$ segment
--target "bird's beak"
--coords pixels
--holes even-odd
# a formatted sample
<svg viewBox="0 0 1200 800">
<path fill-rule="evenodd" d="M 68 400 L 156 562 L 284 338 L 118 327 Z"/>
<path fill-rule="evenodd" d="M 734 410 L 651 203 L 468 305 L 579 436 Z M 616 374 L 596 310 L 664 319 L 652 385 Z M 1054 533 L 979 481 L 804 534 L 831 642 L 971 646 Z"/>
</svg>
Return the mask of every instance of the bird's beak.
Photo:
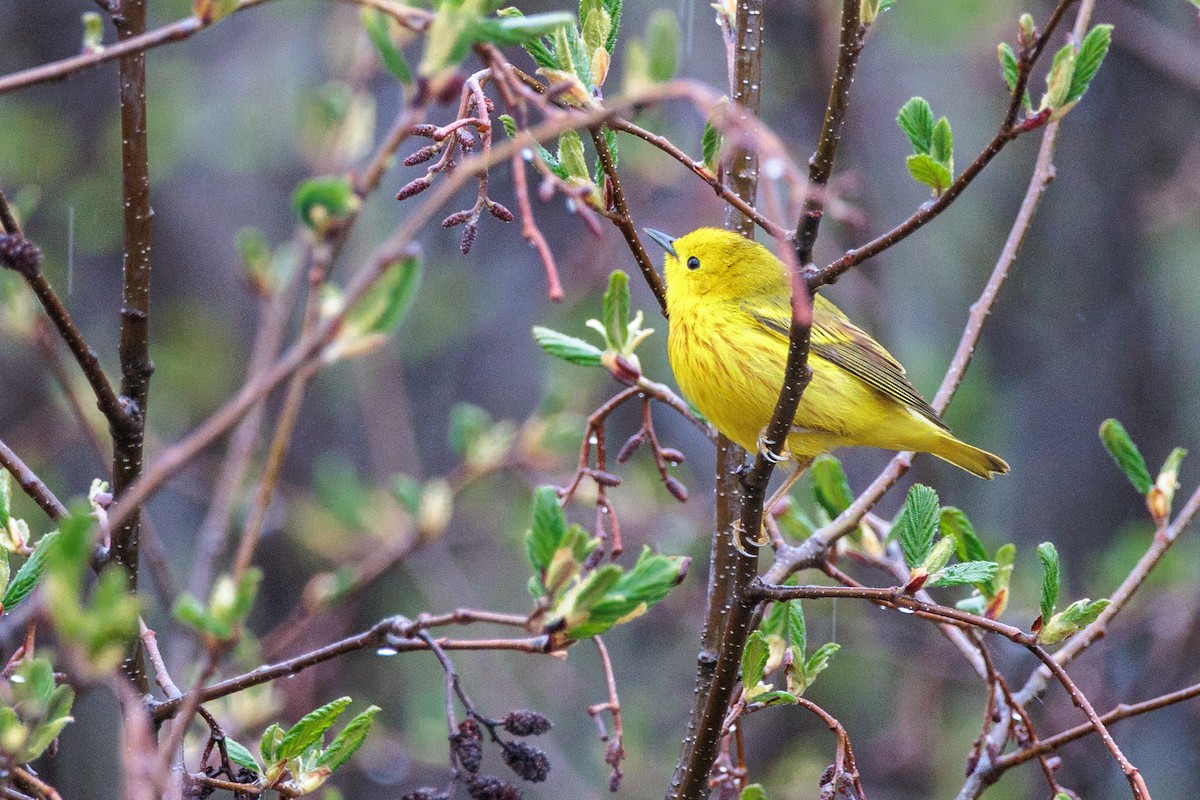
<svg viewBox="0 0 1200 800">
<path fill-rule="evenodd" d="M 648 228 L 644 228 L 645 233 L 667 252 L 672 257 L 679 258 L 674 248 L 674 244 L 675 238 L 655 229 Z"/>
</svg>

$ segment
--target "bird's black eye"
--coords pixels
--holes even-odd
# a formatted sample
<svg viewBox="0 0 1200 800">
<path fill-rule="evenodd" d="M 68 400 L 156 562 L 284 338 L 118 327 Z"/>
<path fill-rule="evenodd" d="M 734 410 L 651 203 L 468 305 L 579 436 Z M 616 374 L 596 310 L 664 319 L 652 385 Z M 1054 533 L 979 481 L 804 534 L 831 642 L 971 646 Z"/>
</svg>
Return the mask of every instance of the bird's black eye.
<svg viewBox="0 0 1200 800">
<path fill-rule="evenodd" d="M 695 270 L 699 268 L 700 264 L 699 259 L 695 256 L 693 256 L 688 259 L 687 263 L 687 267 L 691 270 Z"/>
</svg>

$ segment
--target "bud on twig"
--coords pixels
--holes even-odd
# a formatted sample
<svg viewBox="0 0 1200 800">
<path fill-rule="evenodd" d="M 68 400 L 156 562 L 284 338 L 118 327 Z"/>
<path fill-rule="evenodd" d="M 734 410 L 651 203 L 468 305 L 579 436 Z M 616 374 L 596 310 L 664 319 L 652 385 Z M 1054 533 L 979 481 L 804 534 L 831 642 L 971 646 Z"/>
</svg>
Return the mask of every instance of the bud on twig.
<svg viewBox="0 0 1200 800">
<path fill-rule="evenodd" d="M 440 151 L 441 146 L 437 144 L 432 144 L 420 148 L 412 153 L 403 160 L 403 165 L 408 166 L 414 166 L 432 159 Z"/>
<path fill-rule="evenodd" d="M 454 213 L 445 218 L 440 225 L 444 228 L 450 228 L 461 224 L 471 219 L 474 213 L 474 209 L 465 209 Z"/>
<path fill-rule="evenodd" d="M 506 764 L 520 777 L 531 782 L 541 782 L 547 779 L 550 769 L 550 763 L 545 753 L 539 749 L 522 742 L 505 743 L 503 756 Z"/>
<path fill-rule="evenodd" d="M 475 243 L 477 232 L 477 222 L 473 220 L 466 224 L 460 243 L 460 250 L 464 255 L 469 253 Z"/>
<path fill-rule="evenodd" d="M 505 206 L 497 202 L 488 200 L 487 205 L 487 209 L 496 218 L 504 222 L 513 222 L 515 218 L 512 212 Z"/>
<path fill-rule="evenodd" d="M 673 476 L 667 475 L 663 477 L 663 482 L 668 491 L 680 502 L 686 502 L 688 496 L 688 492 L 684 484 Z"/>
<path fill-rule="evenodd" d="M 474 719 L 468 719 L 459 724 L 459 732 L 450 738 L 452 752 L 463 769 L 472 774 L 477 773 L 482 763 L 482 733 L 478 724 Z"/>
<path fill-rule="evenodd" d="M 630 459 L 645 439 L 644 433 L 640 431 L 629 438 L 624 444 L 618 453 L 616 459 L 618 463 L 624 463 Z"/>
<path fill-rule="evenodd" d="M 516 736 L 523 736 L 540 735 L 549 731 L 553 726 L 551 721 L 540 712 L 522 709 L 510 711 L 501 722 L 502 727 L 508 732 Z"/>
<path fill-rule="evenodd" d="M 397 200 L 405 200 L 414 196 L 428 189 L 431 184 L 430 178 L 426 177 L 421 177 L 404 186 L 396 195 Z"/>
<path fill-rule="evenodd" d="M 6 234 L 0 236 L 0 262 L 5 266 L 18 272 L 27 278 L 31 278 L 38 273 L 41 257 L 41 250 L 21 234 Z"/>
</svg>

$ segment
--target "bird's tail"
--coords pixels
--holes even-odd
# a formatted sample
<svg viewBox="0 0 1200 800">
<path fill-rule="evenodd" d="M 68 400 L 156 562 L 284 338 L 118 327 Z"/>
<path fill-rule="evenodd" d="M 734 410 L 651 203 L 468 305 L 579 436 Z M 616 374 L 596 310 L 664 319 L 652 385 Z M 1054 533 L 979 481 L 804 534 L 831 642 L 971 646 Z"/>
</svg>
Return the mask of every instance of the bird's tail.
<svg viewBox="0 0 1200 800">
<path fill-rule="evenodd" d="M 948 434 L 944 434 L 936 439 L 926 451 L 962 469 L 985 479 L 991 479 L 994 474 L 1004 474 L 1009 472 L 1009 465 L 1000 457 L 961 441 Z"/>
</svg>

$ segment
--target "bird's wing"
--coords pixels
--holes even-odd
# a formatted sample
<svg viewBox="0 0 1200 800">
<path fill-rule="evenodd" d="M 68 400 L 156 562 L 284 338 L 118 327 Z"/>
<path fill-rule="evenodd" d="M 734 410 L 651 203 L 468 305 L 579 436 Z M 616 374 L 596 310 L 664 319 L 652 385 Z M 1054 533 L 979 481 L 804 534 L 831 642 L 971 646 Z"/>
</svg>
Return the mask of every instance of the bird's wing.
<svg viewBox="0 0 1200 800">
<path fill-rule="evenodd" d="M 887 396 L 916 411 L 940 427 L 946 427 L 932 408 L 921 396 L 905 376 L 905 369 L 886 349 L 855 325 L 836 306 L 818 294 L 814 299 L 814 315 L 810 341 L 811 352 L 857 377 Z M 742 303 L 742 309 L 767 330 L 786 339 L 789 335 L 791 312 L 788 302 L 772 298 L 757 298 Z"/>
</svg>

